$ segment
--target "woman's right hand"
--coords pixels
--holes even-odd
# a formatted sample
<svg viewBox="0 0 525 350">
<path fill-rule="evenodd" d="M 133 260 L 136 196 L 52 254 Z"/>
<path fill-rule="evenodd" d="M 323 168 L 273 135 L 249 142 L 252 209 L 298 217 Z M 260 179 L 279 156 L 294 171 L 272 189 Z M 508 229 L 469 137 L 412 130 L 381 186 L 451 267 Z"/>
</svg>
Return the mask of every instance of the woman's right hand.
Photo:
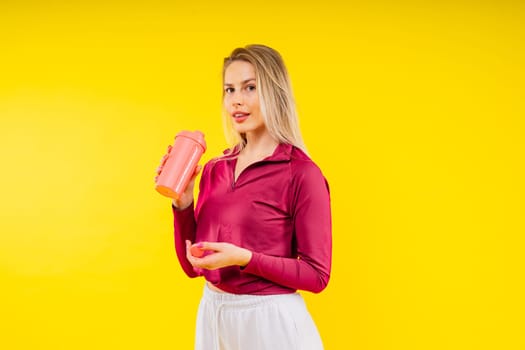
<svg viewBox="0 0 525 350">
<path fill-rule="evenodd" d="M 178 199 L 171 197 L 173 200 L 173 204 L 176 208 L 181 210 L 186 208 L 193 203 L 193 191 L 196 177 L 202 169 L 202 165 L 197 165 L 188 185 L 186 189 L 182 195 Z M 157 175 L 154 177 L 155 183 L 162 172 L 162 171 L 172 149 L 171 144 L 167 148 L 166 154 L 161 158 L 160 163 L 156 170 Z"/>
<path fill-rule="evenodd" d="M 156 170 L 156 174 L 157 174 L 154 179 L 155 183 L 156 183 L 158 178 L 160 175 L 167 160 L 172 149 L 172 146 L 170 145 L 167 147 L 166 154 L 161 158 L 160 163 Z"/>
<path fill-rule="evenodd" d="M 194 198 L 193 199 L 193 194 L 196 176 L 199 174 L 202 169 L 202 165 L 197 165 L 193 174 L 187 187 L 180 197 L 177 199 L 173 198 L 173 204 L 177 209 L 181 210 L 185 209 L 190 206 L 193 202 Z"/>
</svg>

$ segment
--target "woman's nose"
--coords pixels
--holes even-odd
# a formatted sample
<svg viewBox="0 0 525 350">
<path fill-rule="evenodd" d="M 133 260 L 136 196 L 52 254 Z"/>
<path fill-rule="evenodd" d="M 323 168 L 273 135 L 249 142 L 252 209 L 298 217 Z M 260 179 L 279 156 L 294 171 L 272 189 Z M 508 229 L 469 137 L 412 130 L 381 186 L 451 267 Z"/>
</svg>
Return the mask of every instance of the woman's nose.
<svg viewBox="0 0 525 350">
<path fill-rule="evenodd" d="M 235 106 L 241 106 L 243 103 L 243 98 L 241 94 L 235 91 L 232 97 L 232 105 Z"/>
</svg>

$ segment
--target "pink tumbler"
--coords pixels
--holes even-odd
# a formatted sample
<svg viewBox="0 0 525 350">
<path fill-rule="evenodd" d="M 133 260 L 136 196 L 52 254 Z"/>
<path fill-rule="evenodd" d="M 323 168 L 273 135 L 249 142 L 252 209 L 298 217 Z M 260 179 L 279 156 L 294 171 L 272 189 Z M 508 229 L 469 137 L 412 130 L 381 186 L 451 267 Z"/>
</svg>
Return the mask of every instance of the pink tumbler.
<svg viewBox="0 0 525 350">
<path fill-rule="evenodd" d="M 162 170 L 157 179 L 155 189 L 164 196 L 176 199 L 179 199 L 187 187 L 195 171 L 197 165 L 202 155 L 206 149 L 206 145 L 203 132 L 197 131 L 193 132 L 187 131 L 181 131 L 176 135 L 174 144 L 163 164 Z"/>
</svg>

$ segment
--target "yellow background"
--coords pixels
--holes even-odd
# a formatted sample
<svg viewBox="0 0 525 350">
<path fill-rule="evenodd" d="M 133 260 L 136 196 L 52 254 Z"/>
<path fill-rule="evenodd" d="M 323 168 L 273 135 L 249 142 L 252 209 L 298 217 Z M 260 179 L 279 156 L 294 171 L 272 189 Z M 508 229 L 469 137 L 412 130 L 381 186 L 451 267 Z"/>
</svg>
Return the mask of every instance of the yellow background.
<svg viewBox="0 0 525 350">
<path fill-rule="evenodd" d="M 183 129 L 204 130 L 209 147 L 203 161 L 220 153 L 225 146 L 220 121 L 221 61 L 234 47 L 263 42 L 281 51 L 289 68 L 301 118 L 301 125 L 311 156 L 322 168 L 331 185 L 334 229 L 333 277 L 327 289 L 319 295 L 303 293 L 328 349 L 507 349 L 524 349 L 524 190 L 525 6 L 519 1 L 451 2 L 356 2 L 343 5 L 343 1 L 261 2 L 236 1 L 199 3 L 154 1 L 128 2 L 3 1 L 0 7 L 0 342 L 1 349 L 192 349 L 195 313 L 204 282 L 189 279 L 181 272 L 173 248 L 170 202 L 153 190 L 154 169 L 176 132 Z"/>
</svg>

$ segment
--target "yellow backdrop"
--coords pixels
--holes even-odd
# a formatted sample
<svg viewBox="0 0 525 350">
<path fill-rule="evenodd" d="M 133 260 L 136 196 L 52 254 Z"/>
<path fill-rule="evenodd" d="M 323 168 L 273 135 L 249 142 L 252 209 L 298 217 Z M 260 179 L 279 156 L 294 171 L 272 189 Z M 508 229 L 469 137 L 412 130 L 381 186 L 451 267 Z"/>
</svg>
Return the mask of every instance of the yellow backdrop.
<svg viewBox="0 0 525 350">
<path fill-rule="evenodd" d="M 358 2 L 342 5 L 343 1 L 263 2 L 238 1 L 201 3 L 150 1 L 117 2 L 7 1 L 0 4 L 0 216 L 0 349 L 192 349 L 195 315 L 203 284 L 202 279 L 189 280 L 180 269 L 173 248 L 170 202 L 153 190 L 153 177 L 160 158 L 178 130 L 204 130 L 209 147 L 203 162 L 220 153 L 225 146 L 220 119 L 221 61 L 234 47 L 261 42 L 279 49 L 288 64 L 301 118 L 301 126 L 311 155 L 324 171 L 332 190 L 334 252 L 333 275 L 328 288 L 320 294 L 303 293 L 328 349 L 384 350 L 435 349 L 524 349 L 524 190 L 525 6 L 516 1 L 489 1 L 482 4 L 423 2 Z"/>
</svg>

